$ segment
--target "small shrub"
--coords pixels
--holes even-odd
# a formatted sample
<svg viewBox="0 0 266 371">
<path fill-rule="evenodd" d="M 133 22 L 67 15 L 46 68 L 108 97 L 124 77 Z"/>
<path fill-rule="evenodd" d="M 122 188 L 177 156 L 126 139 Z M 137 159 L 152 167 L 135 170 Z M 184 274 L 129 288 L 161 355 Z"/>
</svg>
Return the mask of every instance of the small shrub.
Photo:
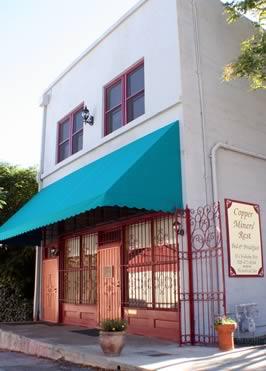
<svg viewBox="0 0 266 371">
<path fill-rule="evenodd" d="M 0 279 L 0 322 L 9 322 L 32 321 L 32 300 L 25 298 L 23 294 L 20 286 L 14 282 L 10 280 L 6 280 Z"/>
<path fill-rule="evenodd" d="M 215 319 L 214 324 L 215 329 L 218 327 L 216 326 L 227 324 L 236 324 L 236 321 L 233 319 L 229 317 L 225 316 L 220 316 Z"/>
<path fill-rule="evenodd" d="M 121 319 L 114 319 L 116 320 L 111 319 L 107 319 L 107 320 L 102 321 L 101 325 L 101 329 L 104 331 L 109 332 L 119 332 L 126 330 L 127 326 L 127 322 Z"/>
</svg>

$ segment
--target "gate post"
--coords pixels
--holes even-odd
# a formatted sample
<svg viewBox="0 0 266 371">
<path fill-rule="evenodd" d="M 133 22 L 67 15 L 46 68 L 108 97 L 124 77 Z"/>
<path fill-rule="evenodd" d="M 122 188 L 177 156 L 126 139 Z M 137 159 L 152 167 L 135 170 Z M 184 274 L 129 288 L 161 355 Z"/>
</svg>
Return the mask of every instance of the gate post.
<svg viewBox="0 0 266 371">
<path fill-rule="evenodd" d="M 193 279 L 193 267 L 192 254 L 191 225 L 190 210 L 187 205 L 185 213 L 186 217 L 186 219 L 187 239 L 188 247 L 187 246 L 188 254 L 188 262 L 189 294 L 189 301 L 190 327 L 190 331 L 191 345 L 195 345 L 195 321 L 194 304 L 194 300 Z"/>
</svg>

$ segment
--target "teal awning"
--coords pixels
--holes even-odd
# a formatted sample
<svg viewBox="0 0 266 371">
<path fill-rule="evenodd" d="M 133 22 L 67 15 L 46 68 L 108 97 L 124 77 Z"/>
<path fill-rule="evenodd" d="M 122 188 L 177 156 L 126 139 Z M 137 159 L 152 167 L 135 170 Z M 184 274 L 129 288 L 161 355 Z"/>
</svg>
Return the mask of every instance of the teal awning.
<svg viewBox="0 0 266 371">
<path fill-rule="evenodd" d="M 179 124 L 175 122 L 153 132 L 70 174 L 41 190 L 0 228 L 0 242 L 30 231 L 61 221 L 97 207 L 116 206 L 170 212 L 182 207 L 182 193 Z"/>
</svg>

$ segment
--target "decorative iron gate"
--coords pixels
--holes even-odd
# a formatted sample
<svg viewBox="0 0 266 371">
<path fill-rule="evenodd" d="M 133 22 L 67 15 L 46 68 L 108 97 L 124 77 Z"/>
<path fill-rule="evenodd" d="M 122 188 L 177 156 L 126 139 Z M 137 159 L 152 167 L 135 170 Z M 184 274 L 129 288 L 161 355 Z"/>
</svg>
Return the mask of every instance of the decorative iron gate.
<svg viewBox="0 0 266 371">
<path fill-rule="evenodd" d="M 225 314 L 224 264 L 221 227 L 221 216 L 219 203 L 210 206 L 200 207 L 195 210 L 186 209 L 180 217 L 180 222 L 187 238 L 179 238 L 179 265 L 180 271 L 179 288 L 179 302 L 181 317 L 180 340 L 180 344 L 211 344 L 216 343 L 216 337 L 214 327 L 214 321 L 216 316 Z"/>
</svg>

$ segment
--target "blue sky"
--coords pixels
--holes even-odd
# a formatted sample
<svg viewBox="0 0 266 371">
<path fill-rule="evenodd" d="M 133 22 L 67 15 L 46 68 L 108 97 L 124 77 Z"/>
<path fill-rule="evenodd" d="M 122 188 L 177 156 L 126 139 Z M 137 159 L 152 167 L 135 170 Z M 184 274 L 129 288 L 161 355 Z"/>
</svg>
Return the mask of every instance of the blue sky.
<svg viewBox="0 0 266 371">
<path fill-rule="evenodd" d="M 42 110 L 39 106 L 39 99 L 42 93 L 49 84 L 78 56 L 97 38 L 139 0 L 23 0 L 0 0 L 0 43 L 1 47 L 0 70 L 0 161 L 24 166 L 39 165 L 42 116 Z"/>
</svg>

